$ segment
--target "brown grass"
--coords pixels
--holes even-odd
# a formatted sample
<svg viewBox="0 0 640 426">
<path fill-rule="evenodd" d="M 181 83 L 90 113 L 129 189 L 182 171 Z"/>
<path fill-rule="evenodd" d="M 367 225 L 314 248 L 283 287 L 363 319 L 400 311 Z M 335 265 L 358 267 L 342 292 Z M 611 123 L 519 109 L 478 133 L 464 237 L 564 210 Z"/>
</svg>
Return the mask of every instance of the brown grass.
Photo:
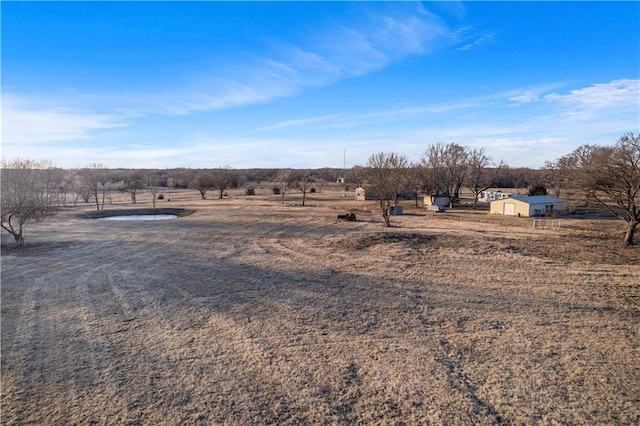
<svg viewBox="0 0 640 426">
<path fill-rule="evenodd" d="M 621 223 L 607 220 L 563 219 L 559 230 L 532 230 L 530 220 L 494 217 L 464 209 L 434 215 L 406 206 L 407 215 L 392 217 L 393 229 L 384 229 L 374 204 L 350 202 L 332 194 L 313 194 L 306 207 L 282 205 L 270 196 L 196 201 L 183 194 L 171 194 L 171 207 L 196 210 L 191 215 L 160 222 L 110 222 L 81 218 L 78 213 L 90 208 L 71 208 L 46 223 L 29 229 L 25 250 L 2 249 L 2 424 L 20 424 L 636 424 L 640 423 L 640 250 L 621 247 Z M 356 211 L 358 222 L 337 222 L 336 214 Z"/>
</svg>

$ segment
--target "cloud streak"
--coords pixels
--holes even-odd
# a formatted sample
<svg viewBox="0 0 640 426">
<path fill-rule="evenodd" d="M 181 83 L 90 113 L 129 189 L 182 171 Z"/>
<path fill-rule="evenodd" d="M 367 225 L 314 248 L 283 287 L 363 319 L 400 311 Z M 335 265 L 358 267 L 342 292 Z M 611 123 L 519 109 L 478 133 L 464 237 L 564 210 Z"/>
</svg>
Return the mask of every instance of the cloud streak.
<svg viewBox="0 0 640 426">
<path fill-rule="evenodd" d="M 20 146 L 32 144 L 51 143 L 91 139 L 100 131 L 108 129 L 123 127 L 127 125 L 124 117 L 113 115 L 96 113 L 61 107 L 53 108 L 44 108 L 11 94 L 3 94 L 2 105 L 2 135 L 3 145 L 13 145 Z"/>
<path fill-rule="evenodd" d="M 567 83 L 553 83 L 504 91 L 440 104 L 421 105 L 366 112 L 348 112 L 285 120 L 260 129 L 264 131 L 300 127 L 307 133 L 329 132 L 328 140 L 343 140 L 348 147 L 362 146 L 362 141 L 369 142 L 363 146 L 393 146 L 393 150 L 404 153 L 415 159 L 419 158 L 429 143 L 454 141 L 466 145 L 484 147 L 491 153 L 495 152 L 498 160 L 503 159 L 515 166 L 540 167 L 545 161 L 564 155 L 583 143 L 610 143 L 627 131 L 638 131 L 638 80 L 614 80 L 564 92 L 559 89 Z M 351 136 L 338 129 L 353 128 Z"/>
<path fill-rule="evenodd" d="M 162 113 L 179 115 L 197 111 L 217 110 L 266 102 L 295 94 L 306 89 L 333 84 L 339 81 L 360 76 L 377 71 L 411 56 L 424 54 L 435 48 L 437 40 L 448 37 L 449 31 L 439 18 L 420 7 L 410 9 L 404 7 L 392 9 L 394 14 L 367 13 L 357 25 L 343 25 L 336 23 L 318 29 L 304 40 L 297 44 L 274 41 L 271 56 L 256 57 L 244 63 L 218 65 L 216 69 L 227 69 L 232 70 L 227 77 L 214 70 L 213 77 L 201 77 L 189 85 L 186 94 L 173 94 L 166 96 L 167 102 L 162 103 L 154 102 L 154 105 L 164 105 Z"/>
<path fill-rule="evenodd" d="M 598 113 L 602 115 L 613 114 L 633 115 L 638 113 L 638 99 L 640 99 L 639 80 L 627 79 L 592 85 L 588 87 L 573 90 L 565 94 L 548 92 L 564 85 L 563 83 L 554 83 L 499 92 L 476 97 L 460 99 L 450 102 L 387 109 L 362 113 L 346 112 L 286 120 L 258 128 L 259 132 L 315 124 L 321 124 L 332 127 L 342 127 L 363 125 L 382 120 L 414 118 L 437 114 L 450 114 L 459 113 L 467 110 L 492 111 L 503 109 L 508 110 L 513 106 L 524 106 L 535 103 L 543 103 L 544 112 L 523 112 L 523 116 L 534 119 L 543 113 L 547 120 L 552 112 L 555 120 L 565 119 L 588 120 Z M 554 112 L 547 107 L 551 106 L 560 107 Z"/>
<path fill-rule="evenodd" d="M 545 100 L 552 103 L 556 103 L 567 111 L 568 117 L 573 119 L 586 120 L 604 112 L 618 112 L 622 113 L 630 111 L 635 111 L 637 117 L 640 95 L 640 80 L 626 79 L 619 79 L 608 83 L 596 84 L 584 88 L 573 90 L 569 93 L 564 95 L 554 93 L 545 96 Z"/>
<path fill-rule="evenodd" d="M 272 41 L 269 53 L 260 56 L 248 57 L 234 63 L 217 63 L 176 79 L 177 90 L 142 93 L 84 93 L 80 88 L 63 96 L 45 95 L 50 104 L 72 106 L 47 108 L 34 106 L 43 103 L 34 101 L 27 105 L 21 97 L 3 93 L 3 138 L 5 143 L 20 144 L 48 143 L 92 139 L 99 131 L 126 126 L 133 120 L 154 115 L 183 116 L 199 112 L 216 111 L 266 103 L 278 99 L 291 96 L 307 89 L 329 85 L 379 70 L 413 55 L 421 55 L 432 49 L 435 41 L 448 35 L 448 31 L 439 18 L 421 7 L 404 6 L 390 8 L 384 13 L 368 11 L 357 22 L 346 25 L 336 22 L 317 28 L 296 44 Z M 294 121 L 265 126 L 264 130 L 272 130 L 300 124 Z M 321 122 L 324 118 L 310 120 Z"/>
</svg>

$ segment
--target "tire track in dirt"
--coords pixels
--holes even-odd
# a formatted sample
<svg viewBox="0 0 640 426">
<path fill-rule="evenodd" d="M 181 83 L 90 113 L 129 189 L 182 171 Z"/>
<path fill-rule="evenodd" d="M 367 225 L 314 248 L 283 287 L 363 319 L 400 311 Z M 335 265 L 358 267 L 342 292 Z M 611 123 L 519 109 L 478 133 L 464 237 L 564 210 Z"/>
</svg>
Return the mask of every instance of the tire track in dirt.
<svg viewBox="0 0 640 426">
<path fill-rule="evenodd" d="M 30 369 L 32 360 L 36 355 L 33 349 L 38 333 L 38 326 L 39 296 L 40 290 L 37 286 L 33 285 L 28 287 L 19 303 L 21 308 L 15 321 L 16 327 L 13 342 L 3 341 L 3 370 L 2 396 L 3 417 L 11 419 L 17 424 L 25 424 L 28 411 L 24 410 L 32 396 L 31 392 L 33 380 Z M 6 351 L 7 347 L 11 347 L 12 351 Z M 5 328 L 3 335 L 7 332 Z"/>
<path fill-rule="evenodd" d="M 20 321 L 27 330 L 18 330 L 26 339 L 22 345 L 17 345 L 18 353 L 24 360 L 23 365 L 19 367 L 11 367 L 12 375 L 22 370 L 30 378 L 18 384 L 18 390 L 10 390 L 9 393 L 26 394 L 30 397 L 9 404 L 10 409 L 18 408 L 21 414 L 17 418 L 17 422 L 42 423 L 56 418 L 63 422 L 72 419 L 87 419 L 87 410 L 83 401 L 90 393 L 86 387 L 95 382 L 97 369 L 95 343 L 97 338 L 95 322 L 88 323 L 91 316 L 86 299 L 83 294 L 82 278 L 74 283 L 80 297 L 72 296 L 73 306 L 67 306 L 67 300 L 60 300 L 59 293 L 68 291 L 69 287 L 59 288 L 54 279 L 41 277 L 36 282 L 35 291 L 30 293 L 31 302 L 23 305 L 33 307 L 29 312 L 25 312 Z"/>
<path fill-rule="evenodd" d="M 254 365 L 258 361 L 262 359 L 261 357 L 267 350 L 273 353 L 275 347 L 284 346 L 276 339 L 273 344 L 267 347 L 256 341 L 254 336 L 253 340 L 254 344 L 249 345 L 249 349 L 246 343 L 247 339 L 242 340 L 241 343 L 235 343 L 230 346 L 234 347 L 235 344 L 236 350 L 223 348 L 230 345 L 227 343 L 222 347 L 217 351 L 225 353 L 230 352 L 236 354 L 236 363 L 237 361 L 237 354 L 241 354 L 241 358 L 245 357 L 246 361 L 240 363 L 243 365 Z M 227 317 L 227 328 L 225 332 L 218 332 L 217 334 L 236 336 L 238 332 L 242 333 L 242 325 L 235 322 L 229 322 Z M 189 299 L 195 304 L 200 306 L 211 313 L 211 304 L 207 298 L 193 298 Z M 265 386 L 273 392 L 273 388 L 282 389 L 283 393 L 287 388 L 284 383 L 277 384 L 273 384 Z M 289 374 L 284 374 L 285 377 L 296 374 L 295 369 L 292 369 Z M 348 340 L 341 340 L 334 347 L 343 345 Z M 233 374 L 244 374 L 245 368 Z M 220 339 L 226 342 L 227 340 L 234 341 L 231 337 L 224 339 Z M 171 354 L 172 348 L 168 348 L 164 351 Z M 284 405 L 289 406 L 293 403 L 289 401 Z M 180 289 L 178 285 L 173 285 L 174 288 Z M 267 374 L 269 378 L 275 374 Z M 286 348 L 276 350 L 279 351 L 286 350 Z M 274 375 L 278 377 L 282 373 L 280 370 L 280 374 Z M 217 293 L 215 294 L 224 296 L 224 294 Z M 184 292 L 186 298 L 189 294 Z M 308 346 L 311 348 L 318 348 L 313 346 Z M 288 256 L 292 253 L 288 251 Z M 264 370 L 264 365 L 260 367 Z M 198 357 L 195 353 L 193 356 Z M 249 379 L 249 383 L 253 382 Z M 222 374 L 224 376 L 229 374 Z"/>
<path fill-rule="evenodd" d="M 298 352 L 313 353 L 319 351 L 324 352 L 328 350 L 339 351 L 353 344 L 358 347 L 362 345 L 370 345 L 374 342 L 384 344 L 392 344 L 397 340 L 397 336 L 378 337 L 360 337 L 356 338 L 352 337 L 332 338 L 327 342 L 316 341 L 304 343 L 291 343 L 297 336 L 289 335 L 270 334 L 263 338 L 247 331 L 242 332 L 245 325 L 232 321 L 225 316 L 218 324 L 217 333 L 229 336 L 224 340 L 232 343 L 237 348 L 233 351 L 247 358 L 243 364 L 254 365 L 262 365 L 257 369 L 261 371 L 270 368 L 260 364 L 266 364 L 263 358 L 264 354 L 269 354 L 269 366 L 276 361 L 285 357 L 287 352 Z M 263 245 L 267 241 L 270 248 L 275 246 L 279 252 L 284 252 L 285 258 L 294 259 L 293 264 L 299 264 L 299 253 L 306 253 L 302 251 L 296 251 L 289 246 L 276 239 L 274 243 L 272 238 L 260 240 Z M 349 407 L 357 403 L 353 401 L 349 402 L 332 401 L 333 409 L 329 403 L 328 411 L 336 414 L 338 419 L 344 420 L 348 418 Z M 281 370 L 271 372 L 265 375 L 270 377 L 274 376 L 293 377 L 300 374 L 300 365 L 294 370 Z M 307 380 L 307 385 L 311 388 L 321 388 L 330 389 L 321 381 L 312 383 Z M 299 330 L 299 336 L 308 335 L 308 330 Z M 238 338 L 237 333 L 244 333 L 244 338 Z M 283 384 L 279 384 L 276 388 L 281 388 Z M 390 404 L 390 408 L 398 404 Z M 292 316 L 289 312 L 286 317 Z M 353 397 L 344 397 L 349 400 Z M 290 276 L 285 277 L 290 280 Z M 273 383 L 269 387 L 274 387 Z"/>
<path fill-rule="evenodd" d="M 79 336 L 66 342 L 66 351 L 65 358 L 58 363 L 66 367 L 65 375 L 69 394 L 69 401 L 65 404 L 72 412 L 65 416 L 67 421 L 74 419 L 80 419 L 84 422 L 89 423 L 96 422 L 101 415 L 97 412 L 101 407 L 100 401 L 94 401 L 88 389 L 99 387 L 108 389 L 114 387 L 108 364 L 109 344 L 106 338 L 109 332 L 104 329 L 105 323 L 97 318 L 95 307 L 96 303 L 93 299 L 90 284 L 93 280 L 94 272 L 86 272 L 79 275 L 73 285 L 74 291 L 73 300 L 78 309 Z M 115 403 L 113 395 L 106 395 L 108 402 Z"/>
<path fill-rule="evenodd" d="M 38 396 L 36 403 L 45 409 L 36 409 L 29 398 L 14 402 L 3 403 L 7 415 L 17 406 L 20 414 L 15 416 L 17 421 L 42 418 L 65 420 L 69 418 L 88 419 L 93 405 L 87 401 L 93 393 L 89 390 L 95 383 L 103 393 L 102 408 L 97 407 L 113 414 L 113 410 L 106 409 L 104 403 L 120 406 L 117 390 L 126 388 L 127 381 L 114 382 L 118 371 L 114 362 L 121 358 L 115 351 L 114 335 L 123 331 L 107 314 L 112 314 L 127 321 L 133 317 L 134 309 L 128 301 L 127 291 L 114 284 L 114 268 L 119 262 L 120 256 L 111 257 L 113 251 L 123 251 L 125 256 L 130 254 L 122 244 L 99 244 L 100 250 L 70 250 L 52 258 L 47 262 L 40 262 L 39 266 L 51 272 L 47 279 L 53 283 L 64 282 L 75 291 L 65 300 L 59 299 L 64 288 L 51 287 L 42 277 L 38 278 L 42 283 L 39 287 L 30 282 L 19 321 L 21 328 L 15 333 L 28 339 L 22 348 L 16 344 L 16 356 L 24 358 L 23 366 L 15 367 L 10 363 L 5 363 L 12 374 L 21 370 L 32 380 L 18 384 L 17 388 Z M 41 300 L 48 300 L 47 304 L 51 304 L 57 300 L 75 305 L 75 310 L 58 311 L 40 309 Z M 53 330 L 66 328 L 61 322 L 67 323 L 68 332 L 60 339 L 54 340 L 45 350 L 38 341 L 45 342 Z M 50 362 L 56 368 L 46 373 L 41 369 Z M 5 384 L 3 396 L 13 394 L 12 388 Z M 42 285 L 49 289 L 46 295 L 40 294 Z M 32 413 L 43 417 L 24 417 L 24 413 Z M 47 324 L 38 315 L 43 310 L 42 317 L 49 317 Z M 105 288 L 102 284 L 106 278 L 111 288 Z M 91 269 L 78 275 L 77 271 L 87 268 Z M 116 259 L 110 263 L 102 259 Z M 7 374 L 3 374 L 3 379 L 9 378 Z M 59 387 L 64 380 L 64 388 Z M 104 303 L 98 303 L 99 297 Z M 40 382 L 37 386 L 33 380 Z"/>
</svg>

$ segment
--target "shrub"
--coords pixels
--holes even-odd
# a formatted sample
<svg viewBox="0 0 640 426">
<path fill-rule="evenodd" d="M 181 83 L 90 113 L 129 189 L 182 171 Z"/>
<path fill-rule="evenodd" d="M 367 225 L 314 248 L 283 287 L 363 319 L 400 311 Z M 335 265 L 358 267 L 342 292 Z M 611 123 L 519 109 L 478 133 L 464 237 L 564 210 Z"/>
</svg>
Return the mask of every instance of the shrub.
<svg viewBox="0 0 640 426">
<path fill-rule="evenodd" d="M 271 189 L 273 194 L 275 195 L 279 195 L 280 193 L 280 187 L 276 186 L 273 186 Z"/>
<path fill-rule="evenodd" d="M 250 196 L 254 196 L 255 194 L 255 189 L 253 188 L 246 188 L 245 193 L 245 195 Z"/>
<path fill-rule="evenodd" d="M 163 194 L 159 194 L 157 197 L 158 200 L 162 200 L 164 199 L 164 195 Z"/>
<path fill-rule="evenodd" d="M 312 193 L 316 193 L 316 189 L 313 187 L 311 188 L 310 188 L 309 192 Z"/>
<path fill-rule="evenodd" d="M 547 195 L 548 193 L 546 188 L 544 185 L 538 184 L 539 185 L 534 185 L 530 187 L 529 188 L 529 196 Z"/>
</svg>

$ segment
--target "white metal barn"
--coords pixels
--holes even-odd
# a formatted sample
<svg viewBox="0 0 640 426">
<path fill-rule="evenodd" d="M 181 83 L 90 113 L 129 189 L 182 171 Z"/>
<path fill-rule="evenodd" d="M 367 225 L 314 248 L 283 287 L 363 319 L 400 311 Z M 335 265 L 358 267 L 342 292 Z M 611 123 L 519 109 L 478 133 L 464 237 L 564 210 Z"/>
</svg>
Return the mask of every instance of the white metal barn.
<svg viewBox="0 0 640 426">
<path fill-rule="evenodd" d="M 524 217 L 547 216 L 566 211 L 568 207 L 567 201 L 560 198 L 546 195 L 544 196 L 513 196 L 508 198 L 491 201 L 490 206 L 490 213 Z"/>
</svg>

